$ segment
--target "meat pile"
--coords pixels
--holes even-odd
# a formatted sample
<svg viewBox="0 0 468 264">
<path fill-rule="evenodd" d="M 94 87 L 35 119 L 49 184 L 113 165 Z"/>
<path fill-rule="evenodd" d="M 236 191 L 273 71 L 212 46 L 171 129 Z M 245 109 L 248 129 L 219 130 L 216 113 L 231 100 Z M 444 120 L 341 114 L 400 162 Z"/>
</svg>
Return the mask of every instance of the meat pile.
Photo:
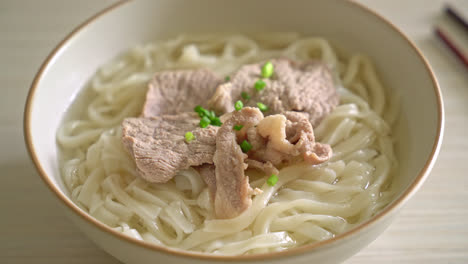
<svg viewBox="0 0 468 264">
<path fill-rule="evenodd" d="M 323 63 L 316 61 L 298 63 L 285 59 L 271 60 L 274 67 L 274 75 L 264 79 L 265 89 L 257 91 L 253 88 L 261 76 L 262 63 L 242 66 L 226 83 L 209 70 L 175 71 L 157 73 L 150 83 L 141 117 L 125 119 L 122 124 L 124 146 L 134 159 L 140 176 L 148 182 L 163 183 L 173 178 L 178 171 L 192 167 L 196 168 L 208 186 L 217 218 L 234 218 L 251 205 L 251 196 L 256 192 L 249 186 L 249 180 L 245 173 L 246 168 L 253 168 L 262 171 L 267 175 L 278 174 L 278 167 L 285 164 L 291 164 L 298 161 L 305 161 L 311 164 L 318 164 L 328 160 L 332 154 L 330 146 L 315 141 L 313 129 L 322 119 L 335 108 L 339 101 L 330 71 Z M 220 127 L 211 125 L 204 128 L 199 127 L 200 118 L 193 110 L 198 104 L 220 115 L 223 123 Z M 242 101 L 245 107 L 236 111 L 234 106 L 237 101 Z M 257 102 L 261 102 L 269 108 L 261 110 L 255 107 Z M 187 141 L 184 135 L 190 131 L 194 136 L 193 140 Z M 239 145 L 246 141 L 249 145 L 249 149 L 242 149 Z"/>
</svg>

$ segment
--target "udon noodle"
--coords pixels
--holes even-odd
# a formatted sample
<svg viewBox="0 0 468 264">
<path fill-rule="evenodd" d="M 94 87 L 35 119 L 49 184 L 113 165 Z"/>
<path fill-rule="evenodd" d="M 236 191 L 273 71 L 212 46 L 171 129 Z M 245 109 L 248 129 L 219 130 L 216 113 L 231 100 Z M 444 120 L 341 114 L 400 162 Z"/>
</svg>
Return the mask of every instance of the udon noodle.
<svg viewBox="0 0 468 264">
<path fill-rule="evenodd" d="M 367 220 L 386 206 L 392 199 L 391 179 L 397 168 L 390 128 L 397 117 L 397 108 L 389 103 L 383 87 L 370 60 L 365 56 L 357 54 L 350 56 L 338 55 L 325 39 L 314 37 L 303 37 L 293 32 L 251 36 L 237 35 L 187 35 L 134 47 L 98 70 L 77 100 L 56 135 L 61 149 L 61 168 L 64 182 L 70 192 L 73 201 L 92 216 L 114 229 L 134 238 L 178 249 L 225 255 L 261 253 L 282 250 L 331 238 Z M 174 179 L 165 184 L 149 184 L 138 177 L 134 163 L 122 147 L 120 124 L 125 117 L 140 115 L 148 81 L 156 71 L 205 67 L 213 70 L 221 76 L 228 75 L 242 65 L 276 57 L 285 57 L 300 61 L 316 58 L 325 62 L 334 73 L 340 97 L 340 105 L 314 129 L 318 141 L 332 145 L 334 155 L 329 162 L 317 166 L 298 164 L 284 168 L 280 171 L 278 183 L 272 187 L 265 183 L 266 179 L 263 175 L 250 175 L 252 187 L 259 187 L 263 192 L 253 198 L 252 206 L 234 219 L 215 219 L 207 188 L 195 169 L 180 171 Z"/>
</svg>

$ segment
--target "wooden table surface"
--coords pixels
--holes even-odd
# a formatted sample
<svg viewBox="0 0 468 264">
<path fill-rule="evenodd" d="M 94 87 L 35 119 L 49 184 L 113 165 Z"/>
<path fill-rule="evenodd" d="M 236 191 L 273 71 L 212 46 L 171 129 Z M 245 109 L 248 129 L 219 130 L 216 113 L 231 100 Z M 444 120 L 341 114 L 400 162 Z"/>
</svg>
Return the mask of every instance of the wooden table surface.
<svg viewBox="0 0 468 264">
<path fill-rule="evenodd" d="M 65 216 L 59 208 L 56 200 L 42 182 L 29 159 L 23 143 L 22 123 L 24 102 L 31 82 L 41 63 L 57 43 L 77 25 L 98 11 L 116 1 L 112 0 L 91 1 L 27 0 L 0 0 L 0 170 L 1 174 L 0 191 L 0 263 L 73 263 L 106 264 L 119 262 L 94 245 Z M 359 0 L 390 20 L 400 28 L 417 44 L 431 64 L 442 87 L 446 113 L 446 126 L 444 142 L 437 162 L 429 178 L 420 190 L 410 201 L 390 228 L 368 247 L 347 261 L 346 264 L 388 263 L 468 263 L 468 78 L 468 73 L 454 57 L 433 37 L 431 27 L 439 16 L 444 1 L 438 0 Z M 462 5 L 468 6 L 468 1 L 462 0 Z"/>
</svg>

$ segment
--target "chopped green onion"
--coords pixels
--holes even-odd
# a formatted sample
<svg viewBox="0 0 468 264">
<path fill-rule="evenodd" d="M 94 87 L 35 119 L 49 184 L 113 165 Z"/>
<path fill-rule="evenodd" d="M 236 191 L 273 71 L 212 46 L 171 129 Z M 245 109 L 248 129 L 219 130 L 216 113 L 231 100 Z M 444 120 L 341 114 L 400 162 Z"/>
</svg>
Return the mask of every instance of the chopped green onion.
<svg viewBox="0 0 468 264">
<path fill-rule="evenodd" d="M 235 104 L 235 110 L 238 111 L 242 109 L 243 108 L 243 104 L 242 101 L 239 100 L 239 102 L 238 100 Z"/>
<path fill-rule="evenodd" d="M 248 93 L 244 92 L 243 93 L 242 91 L 241 96 L 244 100 L 249 100 L 251 97 Z"/>
<path fill-rule="evenodd" d="M 258 102 L 257 105 L 259 109 L 263 112 L 268 111 L 269 108 L 264 104 L 260 102 Z"/>
<path fill-rule="evenodd" d="M 219 118 L 220 117 L 216 117 L 211 120 L 211 125 L 216 126 L 221 126 L 222 124 L 222 123 Z"/>
<path fill-rule="evenodd" d="M 225 81 L 230 81 L 230 76 L 226 76 L 225 79 Z"/>
<path fill-rule="evenodd" d="M 197 112 L 200 118 L 206 117 L 210 120 L 212 121 L 213 120 L 216 118 L 216 115 L 214 111 L 212 110 L 210 111 L 198 105 L 194 109 L 195 112 Z"/>
<path fill-rule="evenodd" d="M 188 143 L 193 140 L 195 139 L 195 137 L 192 132 L 186 132 L 185 135 L 185 141 Z"/>
<path fill-rule="evenodd" d="M 252 149 L 252 145 L 246 140 L 244 140 L 240 145 L 242 152 L 246 153 Z"/>
<path fill-rule="evenodd" d="M 197 105 L 194 109 L 194 111 L 198 113 L 203 111 L 205 109 L 199 105 Z"/>
<path fill-rule="evenodd" d="M 260 79 L 256 81 L 254 85 L 255 90 L 258 92 L 259 92 L 265 88 L 266 84 L 263 80 Z"/>
<path fill-rule="evenodd" d="M 234 130 L 239 131 L 243 128 L 243 125 L 236 125 L 232 128 L 234 128 Z"/>
<path fill-rule="evenodd" d="M 207 109 L 206 113 L 205 117 L 206 116 L 212 121 L 215 117 L 216 119 L 216 115 L 215 112 L 211 110 L 212 111 L 208 111 Z"/>
<path fill-rule="evenodd" d="M 267 78 L 271 77 L 272 76 L 274 71 L 274 67 L 272 63 L 269 61 L 262 66 L 261 73 L 262 77 Z"/>
<path fill-rule="evenodd" d="M 204 116 L 200 121 L 199 125 L 201 128 L 205 128 L 211 123 L 210 119 L 206 116 Z"/>
<path fill-rule="evenodd" d="M 198 113 L 199 117 L 201 118 L 205 116 L 210 116 L 210 111 L 209 111 L 205 109 L 199 105 L 194 108 L 194 111 Z"/>
<path fill-rule="evenodd" d="M 210 111 L 210 110 L 205 109 L 199 105 L 194 108 L 194 111 L 198 113 L 198 114 L 201 119 L 199 125 L 201 128 L 205 128 L 209 125 L 217 126 L 221 126 L 223 124 L 222 123 L 219 118 L 213 110 Z"/>
<path fill-rule="evenodd" d="M 276 185 L 276 184 L 278 181 L 278 176 L 274 174 L 273 174 L 268 178 L 267 183 L 268 185 L 272 186 Z"/>
<path fill-rule="evenodd" d="M 199 112 L 198 113 L 201 118 L 206 116 L 206 117 L 210 118 L 211 114 L 209 113 L 211 112 L 205 109 L 204 109 Z"/>
</svg>

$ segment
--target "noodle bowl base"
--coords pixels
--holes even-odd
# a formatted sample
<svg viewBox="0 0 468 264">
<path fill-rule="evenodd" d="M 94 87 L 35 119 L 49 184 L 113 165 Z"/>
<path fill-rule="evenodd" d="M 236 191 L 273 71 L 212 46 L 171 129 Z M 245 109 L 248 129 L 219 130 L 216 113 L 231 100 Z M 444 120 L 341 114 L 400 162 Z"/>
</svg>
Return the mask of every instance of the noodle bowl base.
<svg viewBox="0 0 468 264">
<path fill-rule="evenodd" d="M 184 11 L 179 8 L 180 1 L 171 4 L 160 2 L 134 2 L 126 3 L 102 16 L 74 35 L 48 60 L 36 79 L 27 104 L 25 125 L 27 141 L 32 157 L 45 180 L 65 203 L 69 215 L 95 242 L 110 253 L 126 263 L 152 263 L 155 258 L 164 263 L 222 262 L 229 261 L 240 263 L 249 261 L 282 262 L 286 259 L 300 263 L 315 261 L 322 263 L 336 263 L 349 257 L 377 237 L 391 221 L 397 210 L 422 183 L 436 157 L 440 143 L 443 119 L 441 99 L 437 85 L 426 63 L 406 39 L 390 26 L 364 9 L 350 2 L 328 1 L 312 3 L 298 0 L 296 16 L 288 13 L 291 19 L 280 25 L 267 16 L 258 16 L 258 11 L 264 3 L 260 1 L 250 4 L 249 11 L 242 14 L 242 19 L 232 16 L 239 7 L 234 2 L 222 7 L 228 12 L 225 20 L 221 20 L 226 30 L 244 31 L 299 31 L 309 35 L 323 35 L 335 44 L 346 43 L 342 48 L 348 51 L 368 53 L 376 63 L 387 86 L 403 95 L 402 108 L 405 114 L 402 119 L 408 121 L 408 127 L 400 128 L 398 133 L 402 141 L 400 148 L 400 158 L 409 162 L 401 164 L 402 170 L 397 201 L 369 222 L 331 240 L 283 252 L 263 255 L 229 257 L 184 253 L 125 238 L 88 216 L 70 201 L 58 171 L 55 136 L 49 133 L 59 127 L 61 119 L 55 113 L 63 113 L 69 105 L 70 101 L 98 67 L 129 47 L 175 32 L 202 30 L 206 32 L 214 31 L 216 17 L 209 18 L 208 10 L 204 20 L 197 20 L 198 15 L 191 14 L 188 10 L 204 11 L 201 7 L 188 2 L 184 4 Z M 353 25 L 355 37 L 336 34 L 341 25 L 331 18 L 344 17 L 345 13 Z M 174 11 L 181 12 L 184 19 L 164 29 L 154 23 L 154 12 L 159 13 L 158 19 L 169 19 Z M 386 40 L 393 54 L 400 54 L 399 60 L 405 60 L 404 64 L 381 52 L 377 39 L 379 35 Z M 112 33 L 106 32 L 116 20 L 126 21 L 121 31 Z M 304 13 L 302 9 L 315 10 L 335 10 L 326 17 L 318 11 L 312 11 L 316 16 Z M 406 96 L 424 98 L 420 103 L 421 110 L 416 108 Z M 259 27 L 252 29 L 250 25 L 254 18 L 269 26 L 265 28 Z M 268 5 L 279 12 L 285 3 L 268 1 Z M 398 79 L 403 73 L 412 71 L 413 75 L 403 81 Z M 202 1 L 201 6 L 220 6 L 214 1 Z M 109 35 L 96 43 L 95 36 L 101 36 L 104 31 Z M 314 19 L 322 22 L 320 27 L 314 27 Z M 55 104 L 48 104 L 52 93 Z M 44 115 L 51 118 L 44 121 Z"/>
</svg>

